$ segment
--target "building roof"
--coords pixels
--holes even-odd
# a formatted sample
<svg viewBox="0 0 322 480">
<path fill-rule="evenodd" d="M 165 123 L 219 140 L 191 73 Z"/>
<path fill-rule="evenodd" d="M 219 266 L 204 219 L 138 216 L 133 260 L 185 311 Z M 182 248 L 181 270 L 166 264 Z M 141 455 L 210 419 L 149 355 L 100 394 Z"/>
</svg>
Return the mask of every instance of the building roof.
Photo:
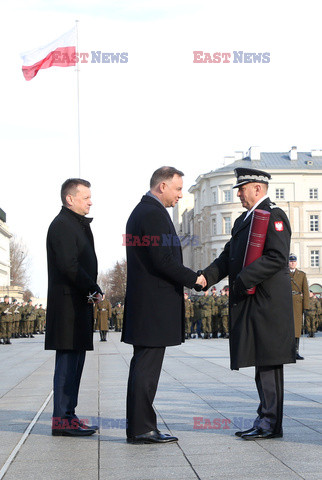
<svg viewBox="0 0 322 480">
<path fill-rule="evenodd" d="M 238 167 L 242 167 L 253 168 L 263 170 L 279 169 L 302 170 L 318 170 L 322 169 L 322 156 L 312 156 L 311 152 L 297 152 L 297 160 L 291 160 L 288 153 L 268 152 L 260 152 L 260 160 L 252 160 L 248 157 L 243 158 L 215 170 L 216 173 L 225 172 L 229 172 Z"/>
</svg>

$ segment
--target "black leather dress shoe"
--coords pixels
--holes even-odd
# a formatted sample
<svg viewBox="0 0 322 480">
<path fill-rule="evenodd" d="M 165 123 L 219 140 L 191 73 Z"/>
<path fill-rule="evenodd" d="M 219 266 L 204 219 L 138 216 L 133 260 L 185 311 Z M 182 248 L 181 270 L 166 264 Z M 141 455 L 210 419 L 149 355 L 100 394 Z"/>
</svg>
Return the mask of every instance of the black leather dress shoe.
<svg viewBox="0 0 322 480">
<path fill-rule="evenodd" d="M 265 430 L 260 428 L 256 428 L 258 429 L 255 429 L 249 433 L 242 435 L 241 438 L 245 440 L 269 439 L 274 438 L 279 438 L 283 437 L 283 432 L 281 431 L 277 433 L 271 432 L 273 431 Z"/>
<path fill-rule="evenodd" d="M 88 436 L 92 435 L 97 432 L 93 429 L 77 427 L 78 428 L 62 428 L 52 429 L 52 435 L 55 436 L 66 436 L 77 437 Z"/>
<path fill-rule="evenodd" d="M 249 429 L 244 431 L 236 431 L 235 434 L 236 436 L 240 437 L 245 434 L 247 434 L 253 431 L 254 430 L 256 429 L 253 427 Z"/>
<path fill-rule="evenodd" d="M 168 434 L 163 434 L 157 430 L 154 430 L 143 434 L 131 437 L 127 437 L 127 443 L 138 444 L 159 443 L 166 443 L 177 442 L 178 438 L 170 435 Z"/>
<path fill-rule="evenodd" d="M 77 418 L 74 418 L 74 423 L 77 423 L 80 428 L 94 430 L 96 431 L 99 430 L 99 426 L 97 425 L 89 425 L 81 420 Z"/>
<path fill-rule="evenodd" d="M 304 360 L 304 357 L 300 356 L 298 352 L 296 355 L 296 360 Z"/>
</svg>

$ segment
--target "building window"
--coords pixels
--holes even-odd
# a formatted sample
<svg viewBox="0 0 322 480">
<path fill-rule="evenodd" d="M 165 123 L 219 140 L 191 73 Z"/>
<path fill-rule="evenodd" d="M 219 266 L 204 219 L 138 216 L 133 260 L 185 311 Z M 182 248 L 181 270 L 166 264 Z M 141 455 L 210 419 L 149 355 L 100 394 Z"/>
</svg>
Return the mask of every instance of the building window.
<svg viewBox="0 0 322 480">
<path fill-rule="evenodd" d="M 320 266 L 319 259 L 319 250 L 311 250 L 310 253 L 310 263 L 311 267 L 318 267 Z"/>
<path fill-rule="evenodd" d="M 310 231 L 313 232 L 318 232 L 319 230 L 319 215 L 315 214 L 314 215 L 310 215 Z"/>
<path fill-rule="evenodd" d="M 229 190 L 224 190 L 223 195 L 224 193 L 224 202 L 231 202 L 231 191 Z"/>
<path fill-rule="evenodd" d="M 226 234 L 230 234 L 231 232 L 231 218 L 230 216 L 228 217 L 223 217 L 223 233 Z"/>
<path fill-rule="evenodd" d="M 216 217 L 213 217 L 212 222 L 212 235 L 216 235 L 217 233 L 217 221 Z"/>
<path fill-rule="evenodd" d="M 309 198 L 312 199 L 317 200 L 318 198 L 318 189 L 316 188 L 310 188 L 309 191 Z"/>
<path fill-rule="evenodd" d="M 285 199 L 285 193 L 284 188 L 276 188 L 275 198 L 278 199 Z"/>
<path fill-rule="evenodd" d="M 217 204 L 217 191 L 213 191 L 213 203 L 216 204 Z"/>
</svg>

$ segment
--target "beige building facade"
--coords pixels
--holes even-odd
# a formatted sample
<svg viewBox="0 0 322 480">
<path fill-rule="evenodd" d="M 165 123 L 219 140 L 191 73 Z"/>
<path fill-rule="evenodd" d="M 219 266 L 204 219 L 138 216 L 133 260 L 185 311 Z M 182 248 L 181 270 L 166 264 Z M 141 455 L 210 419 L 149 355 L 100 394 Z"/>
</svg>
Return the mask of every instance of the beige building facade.
<svg viewBox="0 0 322 480">
<path fill-rule="evenodd" d="M 10 232 L 6 223 L 6 215 L 4 211 L 0 208 L 0 287 L 4 287 L 10 285 L 10 238 L 13 236 Z"/>
<path fill-rule="evenodd" d="M 298 268 L 306 272 L 310 286 L 319 291 L 322 283 L 322 150 L 314 150 L 307 152 L 298 152 L 296 147 L 292 147 L 290 151 L 282 153 L 268 152 L 261 152 L 259 147 L 251 147 L 245 156 L 238 152 L 234 158 L 230 157 L 226 165 L 213 171 L 199 175 L 194 185 L 190 187 L 189 192 L 194 195 L 194 205 L 193 209 L 186 208 L 179 216 L 175 208 L 174 221 L 178 234 L 182 240 L 184 261 L 185 265 L 195 270 L 202 269 L 211 263 L 222 251 L 231 234 L 231 229 L 236 219 L 244 210 L 237 195 L 237 189 L 232 189 L 236 182 L 234 169 L 238 167 L 255 168 L 269 172 L 272 176 L 269 187 L 269 198 L 287 213 L 292 229 L 291 252 L 295 253 L 298 259 Z M 226 278 L 216 288 L 222 288 L 227 282 Z"/>
</svg>

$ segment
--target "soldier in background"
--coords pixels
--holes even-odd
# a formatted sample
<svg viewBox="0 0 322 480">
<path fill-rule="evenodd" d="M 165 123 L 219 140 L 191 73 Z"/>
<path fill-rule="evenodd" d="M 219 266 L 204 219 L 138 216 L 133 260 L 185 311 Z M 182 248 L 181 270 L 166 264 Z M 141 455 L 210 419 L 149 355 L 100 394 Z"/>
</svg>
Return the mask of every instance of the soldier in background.
<svg viewBox="0 0 322 480">
<path fill-rule="evenodd" d="M 187 339 L 191 338 L 191 333 L 192 319 L 194 315 L 194 308 L 193 304 L 188 296 L 187 292 L 184 293 L 185 311 L 185 339 Z"/>
<path fill-rule="evenodd" d="M 41 303 L 39 306 L 39 307 L 36 312 L 36 329 L 39 333 L 40 334 L 44 334 L 45 324 L 46 312 Z"/>
<path fill-rule="evenodd" d="M 19 311 L 19 305 L 16 299 L 14 297 L 12 300 L 13 307 L 14 305 L 13 314 L 13 321 L 12 334 L 12 338 L 19 338 L 19 331 L 20 321 L 21 315 Z"/>
<path fill-rule="evenodd" d="M 221 294 L 219 306 L 220 328 L 220 338 L 229 338 L 229 286 L 227 285 L 222 289 Z"/>
<path fill-rule="evenodd" d="M 122 331 L 123 323 L 123 318 L 124 308 L 121 304 L 121 302 L 118 302 L 112 311 L 112 316 L 114 320 L 115 330 L 116 332 L 120 332 Z"/>
<path fill-rule="evenodd" d="M 22 305 L 20 308 L 20 313 L 21 317 L 20 324 L 20 331 L 21 337 L 26 338 L 28 337 L 28 320 L 26 315 L 27 313 L 27 302 L 23 301 Z"/>
<path fill-rule="evenodd" d="M 201 321 L 202 325 L 202 330 L 204 335 L 203 339 L 209 339 L 212 332 L 212 301 L 210 296 L 209 298 L 209 290 L 208 290 L 204 292 L 204 296 L 199 297 L 198 301 L 199 303 Z"/>
<path fill-rule="evenodd" d="M 100 341 L 106 341 L 106 337 L 109 326 L 109 321 L 112 315 L 112 307 L 110 302 L 106 297 L 102 302 L 95 304 L 94 311 L 94 318 L 96 325 L 96 329 L 98 329 L 100 333 Z"/>
<path fill-rule="evenodd" d="M 0 303 L 0 330 L 1 328 L 0 335 L 0 339 L 2 344 L 11 344 L 10 340 L 12 333 L 13 319 L 13 315 L 14 305 L 10 304 L 8 295 L 5 294 L 4 301 Z"/>
<path fill-rule="evenodd" d="M 26 306 L 24 311 L 25 315 L 25 318 L 27 322 L 27 337 L 34 338 L 33 331 L 34 333 L 34 324 L 36 319 L 35 310 L 34 306 L 32 305 L 32 301 L 33 300 L 29 299 Z"/>
<path fill-rule="evenodd" d="M 201 335 L 201 306 L 199 300 L 200 300 L 200 296 L 199 296 L 194 300 L 193 304 L 194 314 L 192 322 L 192 334 L 197 337 L 199 338 L 203 337 Z"/>
<path fill-rule="evenodd" d="M 297 269 L 297 258 L 292 252 L 289 257 L 289 264 L 291 280 L 294 318 L 296 343 L 296 360 L 305 360 L 299 353 L 299 340 L 302 332 L 303 322 L 303 316 L 304 310 L 307 310 L 309 306 L 309 292 L 307 279 L 306 274 L 302 271 Z"/>
<path fill-rule="evenodd" d="M 212 290 L 211 302 L 212 306 L 212 338 L 216 338 L 218 337 L 219 325 L 220 321 L 219 312 L 219 297 L 217 296 L 217 292 L 216 287 L 213 287 Z"/>
<path fill-rule="evenodd" d="M 314 337 L 317 330 L 318 324 L 318 318 L 320 306 L 318 299 L 317 299 L 312 291 L 310 291 L 309 294 L 309 307 L 305 312 L 305 327 L 308 334 L 308 337 Z"/>
</svg>

